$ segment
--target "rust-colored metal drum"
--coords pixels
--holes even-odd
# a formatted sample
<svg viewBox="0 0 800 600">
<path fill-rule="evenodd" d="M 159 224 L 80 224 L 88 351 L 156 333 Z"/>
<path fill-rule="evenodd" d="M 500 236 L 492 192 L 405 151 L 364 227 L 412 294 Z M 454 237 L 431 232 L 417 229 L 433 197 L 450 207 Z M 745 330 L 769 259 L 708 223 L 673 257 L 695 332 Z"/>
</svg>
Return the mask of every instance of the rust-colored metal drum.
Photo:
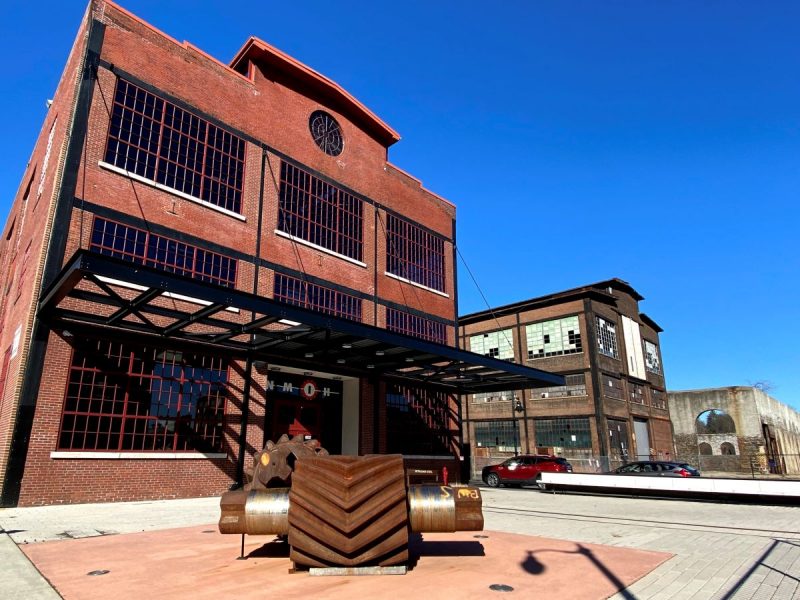
<svg viewBox="0 0 800 600">
<path fill-rule="evenodd" d="M 429 532 L 479 531 L 483 529 L 482 501 L 480 491 L 473 487 L 453 487 L 442 485 L 415 485 L 408 488 L 409 519 L 411 531 L 420 533 Z"/>
<path fill-rule="evenodd" d="M 290 546 L 290 559 L 299 567 L 386 567 L 400 565 L 408 561 L 408 533 L 471 531 L 483 530 L 482 499 L 479 489 L 466 486 L 414 485 L 407 488 L 402 455 L 322 456 L 314 452 L 297 459 L 291 466 L 291 487 L 267 488 L 257 479 L 247 488 L 222 495 L 219 528 L 222 533 L 287 535 Z"/>
<path fill-rule="evenodd" d="M 354 566 L 387 566 L 403 564 L 408 560 L 408 517 L 406 503 L 405 474 L 401 455 L 372 455 L 363 457 L 343 456 L 310 458 L 297 461 L 290 493 L 289 530 L 290 558 L 297 565 L 309 567 Z"/>
<path fill-rule="evenodd" d="M 289 488 L 271 488 L 264 490 L 238 490 L 224 494 L 221 501 L 221 517 L 219 523 L 220 532 L 225 534 L 276 535 L 288 535 Z"/>
</svg>

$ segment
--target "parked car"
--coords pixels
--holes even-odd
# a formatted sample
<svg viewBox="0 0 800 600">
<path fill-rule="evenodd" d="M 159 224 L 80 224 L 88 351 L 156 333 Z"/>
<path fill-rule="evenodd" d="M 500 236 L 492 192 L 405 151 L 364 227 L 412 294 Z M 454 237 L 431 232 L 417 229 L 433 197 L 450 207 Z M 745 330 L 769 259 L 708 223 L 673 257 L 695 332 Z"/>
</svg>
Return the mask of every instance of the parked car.
<svg viewBox="0 0 800 600">
<path fill-rule="evenodd" d="M 543 455 L 520 455 L 508 459 L 500 464 L 485 467 L 482 471 L 482 479 L 489 487 L 498 487 L 502 485 L 510 485 L 519 486 L 529 484 L 538 484 L 542 472 L 572 472 L 572 465 L 565 459 L 560 457 Z"/>
<path fill-rule="evenodd" d="M 651 476 L 672 477 L 696 477 L 700 476 L 699 470 L 686 463 L 679 462 L 657 461 L 639 461 L 623 465 L 608 474 L 621 475 Z"/>
</svg>

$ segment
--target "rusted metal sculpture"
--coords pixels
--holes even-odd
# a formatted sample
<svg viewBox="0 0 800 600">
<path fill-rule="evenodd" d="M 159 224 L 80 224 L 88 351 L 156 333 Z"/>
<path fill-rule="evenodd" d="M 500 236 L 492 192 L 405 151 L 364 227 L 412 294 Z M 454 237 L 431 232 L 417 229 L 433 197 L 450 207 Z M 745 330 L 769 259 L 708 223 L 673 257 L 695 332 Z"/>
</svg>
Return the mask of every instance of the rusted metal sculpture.
<svg viewBox="0 0 800 600">
<path fill-rule="evenodd" d="M 312 455 L 298 456 L 291 466 L 291 487 L 269 488 L 258 477 L 256 468 L 250 489 L 228 492 L 222 496 L 219 529 L 223 533 L 288 535 L 291 560 L 299 567 L 389 567 L 406 564 L 409 533 L 469 531 L 483 530 L 482 500 L 478 488 L 441 485 L 415 485 L 407 487 L 402 455 L 326 456 L 314 450 Z"/>
</svg>

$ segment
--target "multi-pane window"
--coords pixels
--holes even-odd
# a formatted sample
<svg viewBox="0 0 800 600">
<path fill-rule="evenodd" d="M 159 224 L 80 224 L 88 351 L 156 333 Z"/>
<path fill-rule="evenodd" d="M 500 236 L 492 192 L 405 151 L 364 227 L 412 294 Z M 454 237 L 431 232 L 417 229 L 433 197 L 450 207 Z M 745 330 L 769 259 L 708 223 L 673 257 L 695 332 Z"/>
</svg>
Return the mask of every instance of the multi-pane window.
<svg viewBox="0 0 800 600">
<path fill-rule="evenodd" d="M 621 400 L 624 400 L 624 396 L 623 387 L 621 379 L 609 375 L 603 374 L 601 378 L 602 384 L 603 395 L 609 397 Z"/>
<path fill-rule="evenodd" d="M 223 432 L 227 390 L 228 369 L 227 358 L 191 352 L 183 352 L 111 341 L 83 339 L 74 350 L 62 416 L 58 448 L 65 450 L 117 451 L 219 452 L 224 450 Z"/>
<path fill-rule="evenodd" d="M 644 386 L 629 381 L 628 386 L 629 384 L 630 402 L 638 404 L 645 404 L 645 397 Z"/>
<path fill-rule="evenodd" d="M 454 442 L 451 424 L 452 407 L 447 395 L 441 392 L 409 388 L 402 386 L 392 385 L 387 388 L 386 399 L 386 435 L 387 453 L 398 453 L 406 455 L 447 455 Z"/>
<path fill-rule="evenodd" d="M 592 448 L 589 418 L 555 418 L 553 419 L 537 419 L 534 422 L 536 446 L 541 447 L 586 448 Z"/>
<path fill-rule="evenodd" d="M 236 282 L 237 260 L 178 241 L 142 230 L 96 217 L 94 221 L 90 249 L 100 253 L 158 269 L 233 288 Z"/>
<path fill-rule="evenodd" d="M 361 262 L 363 251 L 363 201 L 339 188 L 295 166 L 284 161 L 281 166 L 278 230 L 328 250 Z"/>
<path fill-rule="evenodd" d="M 585 373 L 579 373 L 577 374 L 565 375 L 565 385 L 561 386 L 555 386 L 543 388 L 532 389 L 533 397 L 546 398 L 580 396 L 586 396 Z"/>
<path fill-rule="evenodd" d="M 444 323 L 437 322 L 427 318 L 415 315 L 399 310 L 391 308 L 387 308 L 387 330 L 397 332 L 434 342 L 443 344 L 446 343 L 446 327 Z"/>
<path fill-rule="evenodd" d="M 276 273 L 274 284 L 274 299 L 331 315 L 361 322 L 362 314 L 362 300 L 354 296 L 319 285 L 307 282 L 284 274 Z"/>
<path fill-rule="evenodd" d="M 661 365 L 657 345 L 647 340 L 644 341 L 645 353 L 645 366 L 648 372 L 649 371 L 656 374 L 661 374 Z"/>
<path fill-rule="evenodd" d="M 659 390 L 651 389 L 651 407 L 658 409 L 662 409 L 662 410 L 667 408 L 667 396 L 665 392 Z"/>
<path fill-rule="evenodd" d="M 474 404 L 482 404 L 498 402 L 506 402 L 516 399 L 516 393 L 512 391 L 502 391 L 498 392 L 487 392 L 475 394 L 471 397 Z"/>
<path fill-rule="evenodd" d="M 600 353 L 613 358 L 618 358 L 618 349 L 615 324 L 598 316 L 596 317 L 598 346 Z"/>
<path fill-rule="evenodd" d="M 504 420 L 502 421 L 488 421 L 474 422 L 474 427 L 475 443 L 477 447 L 483 447 L 494 448 L 499 451 L 515 452 L 519 448 L 518 425 L 515 420 Z"/>
<path fill-rule="evenodd" d="M 533 324 L 526 326 L 527 354 L 529 359 L 548 357 L 582 352 L 582 346 L 579 320 L 577 316 L 564 318 Z"/>
<path fill-rule="evenodd" d="M 387 272 L 432 289 L 443 292 L 445 288 L 444 275 L 444 240 L 411 222 L 389 213 L 387 217 Z"/>
<path fill-rule="evenodd" d="M 244 140 L 177 106 L 123 80 L 118 80 L 106 150 L 106 162 L 168 187 L 236 213 L 241 213 L 241 205 L 245 149 Z"/>
<path fill-rule="evenodd" d="M 514 354 L 512 336 L 513 333 L 511 329 L 507 329 L 499 331 L 474 335 L 470 337 L 470 350 L 475 353 L 503 360 L 514 360 Z"/>
</svg>

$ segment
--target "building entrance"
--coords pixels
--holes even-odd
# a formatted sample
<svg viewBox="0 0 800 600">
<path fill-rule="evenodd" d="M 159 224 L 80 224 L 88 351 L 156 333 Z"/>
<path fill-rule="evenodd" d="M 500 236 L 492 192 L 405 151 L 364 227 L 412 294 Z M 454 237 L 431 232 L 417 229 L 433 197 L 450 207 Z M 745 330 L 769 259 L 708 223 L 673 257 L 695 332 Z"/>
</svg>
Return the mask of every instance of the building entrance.
<svg viewBox="0 0 800 600">
<path fill-rule="evenodd" d="M 271 439 L 275 441 L 283 435 L 294 436 L 303 435 L 305 439 L 317 439 L 323 447 L 333 454 L 341 453 L 342 437 L 342 381 L 306 376 L 293 373 L 269 372 L 266 391 L 265 440 Z"/>
</svg>

